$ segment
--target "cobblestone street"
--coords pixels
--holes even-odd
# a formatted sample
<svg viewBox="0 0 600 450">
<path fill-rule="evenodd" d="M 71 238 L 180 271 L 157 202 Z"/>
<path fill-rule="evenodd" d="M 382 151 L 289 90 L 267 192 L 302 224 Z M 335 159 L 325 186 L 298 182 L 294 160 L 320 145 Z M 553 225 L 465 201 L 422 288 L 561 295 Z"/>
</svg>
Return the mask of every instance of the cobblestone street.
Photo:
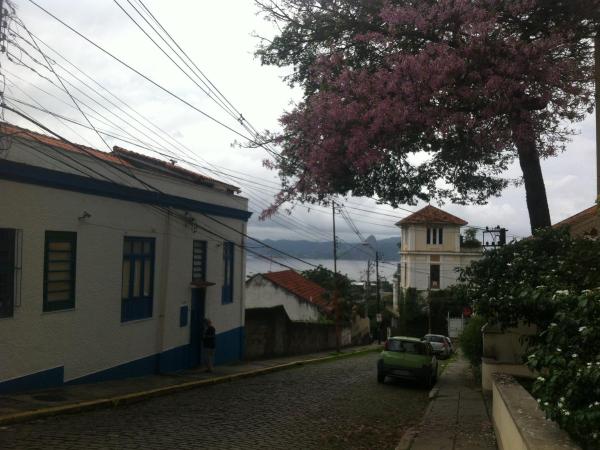
<svg viewBox="0 0 600 450">
<path fill-rule="evenodd" d="M 376 383 L 375 364 L 378 354 L 370 354 L 317 364 L 180 393 L 124 407 L 50 418 L 42 421 L 2 427 L 0 431 L 0 449 L 169 449 L 176 448 L 237 449 L 256 448 L 285 449 L 379 449 L 394 448 L 406 427 L 413 425 L 420 420 L 427 405 L 427 391 L 412 383 L 388 381 L 384 386 Z"/>
</svg>

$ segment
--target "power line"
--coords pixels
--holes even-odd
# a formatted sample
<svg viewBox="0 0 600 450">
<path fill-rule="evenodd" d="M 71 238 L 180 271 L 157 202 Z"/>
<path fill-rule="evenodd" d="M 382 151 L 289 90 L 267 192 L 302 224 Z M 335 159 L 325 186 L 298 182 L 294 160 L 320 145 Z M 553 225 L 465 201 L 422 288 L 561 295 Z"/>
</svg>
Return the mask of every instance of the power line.
<svg viewBox="0 0 600 450">
<path fill-rule="evenodd" d="M 227 98 L 215 85 L 197 65 L 163 26 L 156 17 L 146 6 L 142 0 L 136 0 L 159 27 L 173 43 L 199 73 L 202 76 L 197 75 L 198 77 L 216 97 L 220 97 L 238 116 L 238 120 L 253 136 L 257 137 L 263 142 L 265 150 L 277 158 L 282 156 L 270 148 L 268 144 L 257 130 Z M 186 61 L 176 52 L 175 52 L 182 61 Z M 138 14 L 143 17 L 143 16 L 138 10 Z M 161 34 L 154 30 L 154 31 L 159 35 Z M 213 90 L 208 85 L 212 86 Z M 131 4 L 130 0 L 127 0 Z"/>
<path fill-rule="evenodd" d="M 33 4 L 71 30 L 102 51 L 138 74 L 165 91 L 173 95 L 171 92 L 156 83 L 155 82 L 126 64 L 121 60 L 108 52 L 101 47 L 90 40 L 58 18 L 43 8 L 34 1 L 30 0 Z M 254 142 L 253 141 L 244 136 L 244 138 L 249 140 L 250 142 Z M 185 102 L 186 101 L 180 98 L 179 99 Z M 412 213 L 414 211 L 406 210 Z M 385 225 L 377 224 L 383 226 Z M 187 105 L 190 106 L 194 105 Z"/>
<path fill-rule="evenodd" d="M 233 241 L 233 244 L 250 252 L 261 258 L 265 259 L 282 266 L 296 271 L 299 270 L 295 268 L 279 261 L 274 260 L 263 255 Z M 264 244 L 255 238 L 251 238 L 244 233 L 239 231 L 232 227 L 227 226 L 227 228 L 237 232 L 243 236 L 251 239 L 262 244 L 264 246 L 281 253 L 293 259 L 296 259 L 304 263 L 313 267 L 318 267 L 315 265 L 307 262 L 286 253 Z M 67 154 L 61 152 L 60 154 L 65 157 L 98 175 L 102 178 L 104 178 L 113 183 L 115 182 L 107 177 L 95 171 L 88 166 Z M 40 153 L 45 156 L 54 160 L 86 176 L 90 175 L 74 166 L 47 153 Z M 209 233 L 219 237 L 225 240 L 227 240 L 224 236 L 205 227 L 195 222 L 195 226 Z M 22 145 L 38 152 L 40 152 L 40 150 L 21 139 L 18 140 Z M 14 109 L 5 105 L 4 106 L 5 108 L 14 113 L 21 115 L 21 113 Z M 41 141 L 36 141 L 46 146 L 50 145 Z M 206 217 L 215 220 L 210 215 L 202 214 Z M 35 140 L 35 136 L 30 134 L 27 135 Z M 45 127 L 40 124 L 36 124 L 44 129 Z M 71 143 L 64 139 L 60 139 L 67 143 Z M 221 221 L 216 220 L 221 224 Z M 24 119 L 26 117 L 23 113 Z"/>
<path fill-rule="evenodd" d="M 386 224 L 384 225 L 385 224 L 380 224 L 372 222 L 370 223 L 374 225 L 381 226 L 389 227 L 391 228 L 392 226 Z M 362 221 L 366 223 L 368 222 L 366 221 Z M 92 97 L 87 96 L 90 98 Z"/>
<path fill-rule="evenodd" d="M 205 217 L 216 222 L 222 226 L 235 232 L 246 238 L 250 239 L 264 246 L 292 259 L 296 260 L 312 267 L 318 267 L 318 266 L 295 256 L 267 244 L 256 238 L 250 236 L 243 232 L 238 230 L 223 222 L 205 213 L 200 213 Z M 83 150 L 90 156 L 107 164 L 114 166 L 114 165 L 97 157 L 84 147 L 73 143 L 48 128 L 39 122 L 14 108 L 5 105 L 1 105 L 6 109 L 20 116 L 25 119 L 30 121 L 42 129 L 54 135 L 61 140 L 76 148 L 79 148 Z M 146 184 L 160 194 L 165 194 L 162 191 L 148 184 Z"/>
<path fill-rule="evenodd" d="M 111 53 L 53 14 L 33 0 L 27 0 L 32 4 L 87 42 L 108 56 L 161 90 L 199 113 L 214 122 L 249 142 L 255 145 L 263 147 L 262 143 L 254 141 L 253 139 L 234 129 L 212 116 L 163 86 Z"/>
</svg>

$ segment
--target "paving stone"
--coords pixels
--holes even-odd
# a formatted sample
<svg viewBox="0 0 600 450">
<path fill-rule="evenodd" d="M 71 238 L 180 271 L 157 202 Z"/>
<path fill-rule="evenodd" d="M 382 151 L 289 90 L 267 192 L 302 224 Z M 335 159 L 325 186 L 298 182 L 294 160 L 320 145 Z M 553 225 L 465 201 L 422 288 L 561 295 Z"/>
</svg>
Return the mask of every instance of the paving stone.
<svg viewBox="0 0 600 450">
<path fill-rule="evenodd" d="M 117 408 L 48 418 L 42 421 L 8 426 L 0 431 L 0 449 L 51 449 L 72 450 L 117 449 L 121 450 L 144 449 L 308 449 L 369 449 L 360 438 L 371 428 L 376 428 L 376 432 L 390 433 L 389 448 L 394 448 L 399 438 L 401 418 L 392 418 L 393 427 L 381 428 L 380 418 L 385 418 L 387 410 L 405 410 L 413 425 L 420 420 L 428 402 L 426 390 L 411 384 L 391 382 L 381 385 L 376 382 L 376 354 L 372 353 L 367 355 L 307 366 L 188 391 Z M 332 435 L 340 437 L 331 440 Z"/>
<path fill-rule="evenodd" d="M 451 363 L 442 376 L 438 385 L 439 395 L 435 398 L 422 422 L 419 426 L 414 440 L 410 448 L 412 450 L 496 450 L 497 448 L 493 429 L 480 388 L 476 383 L 465 359 L 459 356 L 459 359 Z"/>
</svg>

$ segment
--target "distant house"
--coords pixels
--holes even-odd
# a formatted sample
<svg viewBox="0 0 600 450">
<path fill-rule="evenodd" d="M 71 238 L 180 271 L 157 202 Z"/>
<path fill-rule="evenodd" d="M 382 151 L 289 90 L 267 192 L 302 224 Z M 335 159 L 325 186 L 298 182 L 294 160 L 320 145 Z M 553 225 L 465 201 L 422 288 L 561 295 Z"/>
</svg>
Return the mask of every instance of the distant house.
<svg viewBox="0 0 600 450">
<path fill-rule="evenodd" d="M 334 307 L 326 296 L 327 290 L 292 270 L 257 274 L 246 281 L 246 312 L 245 319 L 246 345 L 245 350 L 246 358 L 253 359 L 270 356 L 298 354 L 320 351 L 336 347 L 336 328 L 333 322 Z M 343 346 L 351 344 L 354 324 L 345 323 L 340 326 L 340 344 Z"/>
<path fill-rule="evenodd" d="M 419 291 L 424 291 L 428 289 L 444 289 L 457 282 L 458 274 L 456 269 L 461 268 L 482 257 L 482 249 L 461 246 L 460 228 L 468 224 L 464 220 L 433 206 L 429 205 L 396 223 L 401 229 L 400 261 L 397 274 L 397 281 L 401 289 L 415 288 Z"/>
<path fill-rule="evenodd" d="M 241 246 L 249 215 L 246 199 L 238 195 L 238 188 L 160 160 L 116 147 L 109 153 L 70 143 L 5 123 L 0 123 L 0 361 L 0 392 L 30 389 L 179 370 L 199 364 L 203 317 L 211 318 L 217 331 L 217 364 L 243 358 L 243 346 L 245 257 Z"/>
<path fill-rule="evenodd" d="M 571 235 L 578 237 L 585 237 L 598 238 L 600 231 L 600 210 L 598 205 L 594 205 L 568 218 L 553 225 L 553 227 L 558 228 L 568 226 L 570 231 Z"/>
<path fill-rule="evenodd" d="M 333 307 L 326 298 L 327 290 L 292 270 L 257 274 L 246 281 L 246 309 L 261 308 L 269 308 L 282 306 L 291 321 L 316 322 L 321 321 L 331 314 Z"/>
</svg>

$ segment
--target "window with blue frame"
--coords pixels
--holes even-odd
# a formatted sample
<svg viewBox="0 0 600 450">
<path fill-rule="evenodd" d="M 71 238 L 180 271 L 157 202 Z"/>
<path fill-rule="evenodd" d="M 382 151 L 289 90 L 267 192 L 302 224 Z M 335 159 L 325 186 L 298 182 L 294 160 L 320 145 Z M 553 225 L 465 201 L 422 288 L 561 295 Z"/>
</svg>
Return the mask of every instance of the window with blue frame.
<svg viewBox="0 0 600 450">
<path fill-rule="evenodd" d="M 75 308 L 75 302 L 76 249 L 77 237 L 77 233 L 72 232 L 46 231 L 45 236 L 43 302 L 43 311 L 47 312 Z"/>
<path fill-rule="evenodd" d="M 223 260 L 224 274 L 222 290 L 222 303 L 233 303 L 233 291 L 234 269 L 234 242 L 223 242 Z"/>
<path fill-rule="evenodd" d="M 153 309 L 155 238 L 129 237 L 125 237 L 123 247 L 122 286 L 122 297 L 121 320 L 122 322 L 147 318 L 152 317 Z"/>
</svg>

